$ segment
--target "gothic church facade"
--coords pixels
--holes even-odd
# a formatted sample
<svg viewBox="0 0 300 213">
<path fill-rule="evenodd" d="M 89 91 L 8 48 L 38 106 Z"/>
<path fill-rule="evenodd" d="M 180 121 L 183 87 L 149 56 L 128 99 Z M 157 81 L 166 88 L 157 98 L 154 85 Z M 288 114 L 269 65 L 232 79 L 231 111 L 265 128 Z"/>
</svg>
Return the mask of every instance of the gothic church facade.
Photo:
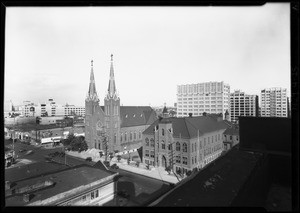
<svg viewBox="0 0 300 213">
<path fill-rule="evenodd" d="M 105 132 L 105 134 L 108 138 L 108 149 L 110 152 L 117 151 L 131 150 L 142 146 L 142 132 L 148 128 L 157 118 L 155 111 L 149 106 L 120 106 L 120 98 L 117 93 L 114 75 L 113 58 L 111 54 L 110 75 L 107 93 L 104 99 L 104 106 L 100 106 L 100 101 L 96 91 L 93 63 L 92 60 L 91 68 L 89 88 L 85 103 L 85 139 L 90 149 L 95 148 L 101 150 L 105 150 L 103 142 L 103 138 L 101 133 Z"/>
</svg>

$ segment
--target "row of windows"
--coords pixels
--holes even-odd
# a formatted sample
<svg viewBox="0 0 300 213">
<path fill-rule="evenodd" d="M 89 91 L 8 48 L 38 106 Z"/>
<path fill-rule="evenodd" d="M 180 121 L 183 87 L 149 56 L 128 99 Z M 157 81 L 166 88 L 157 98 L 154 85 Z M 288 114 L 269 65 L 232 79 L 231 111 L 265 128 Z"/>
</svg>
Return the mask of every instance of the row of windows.
<svg viewBox="0 0 300 213">
<path fill-rule="evenodd" d="M 127 133 L 126 131 L 123 136 L 123 133 L 121 133 L 120 138 L 120 143 L 121 141 L 122 143 L 124 138 L 124 142 L 131 141 L 139 140 L 142 139 L 142 134 L 140 130 L 138 133 L 138 134 L 137 136 L 137 132 L 129 132 L 129 138 L 128 138 Z"/>
<path fill-rule="evenodd" d="M 203 139 L 203 144 L 201 140 L 199 144 L 201 150 L 205 145 L 206 147 L 206 140 L 208 144 L 220 141 L 221 137 L 221 134 L 218 134 L 216 135 L 205 137 Z M 176 142 L 175 146 L 175 150 L 178 151 L 187 152 L 187 143 L 185 142 L 183 142 L 181 146 L 180 142 Z M 145 146 L 147 147 L 152 146 L 150 147 L 154 147 L 154 139 L 152 138 L 151 137 L 150 142 L 148 138 L 146 138 L 145 141 Z M 191 143 L 191 152 L 193 152 L 197 151 L 197 142 L 193 142 L 195 143 Z M 165 149 L 165 143 L 163 139 L 161 142 L 161 148 L 164 149 Z M 169 144 L 168 147 L 169 151 L 171 148 L 171 144 Z"/>
</svg>

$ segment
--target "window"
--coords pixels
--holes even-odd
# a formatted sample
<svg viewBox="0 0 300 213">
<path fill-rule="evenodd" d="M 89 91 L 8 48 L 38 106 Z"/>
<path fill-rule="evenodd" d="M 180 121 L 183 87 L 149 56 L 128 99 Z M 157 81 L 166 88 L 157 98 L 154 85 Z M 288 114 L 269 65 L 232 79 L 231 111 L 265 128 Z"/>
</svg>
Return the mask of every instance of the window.
<svg viewBox="0 0 300 213">
<path fill-rule="evenodd" d="M 192 156 L 192 166 L 194 163 L 194 158 Z"/>
<path fill-rule="evenodd" d="M 94 199 L 94 192 L 95 191 L 91 192 L 91 199 Z"/>
<path fill-rule="evenodd" d="M 164 137 L 164 129 L 162 127 L 162 134 Z"/>
<path fill-rule="evenodd" d="M 181 163 L 181 157 L 180 156 L 176 156 L 176 163 Z"/>
<path fill-rule="evenodd" d="M 187 152 L 187 144 L 185 143 L 183 143 L 183 152 Z"/>
<path fill-rule="evenodd" d="M 82 198 L 82 201 L 86 201 L 86 195 L 85 194 Z"/>
<path fill-rule="evenodd" d="M 145 156 L 149 157 L 149 150 L 145 150 Z"/>
<path fill-rule="evenodd" d="M 130 132 L 130 141 L 132 141 L 132 132 Z"/>
<path fill-rule="evenodd" d="M 116 140 L 117 136 L 115 132 L 114 137 L 114 144 L 116 144 Z"/>
<path fill-rule="evenodd" d="M 171 150 L 172 143 L 171 145 L 169 142 L 168 149 L 169 150 Z"/>
<path fill-rule="evenodd" d="M 161 145 L 162 149 L 165 149 L 165 144 L 164 140 L 162 140 Z"/>
<path fill-rule="evenodd" d="M 232 140 L 232 136 L 230 134 L 230 140 Z"/>
<path fill-rule="evenodd" d="M 127 132 L 125 132 L 124 142 L 125 141 L 127 141 Z"/>
<path fill-rule="evenodd" d="M 152 137 L 150 140 L 150 146 L 153 147 L 154 147 L 155 143 L 154 145 L 154 139 Z"/>
<path fill-rule="evenodd" d="M 136 140 L 136 132 L 134 132 L 134 140 Z"/>
<path fill-rule="evenodd" d="M 178 142 L 176 142 L 176 151 L 180 151 L 180 143 Z"/>
<path fill-rule="evenodd" d="M 147 137 L 145 140 L 146 146 L 149 146 L 149 139 Z"/>
<path fill-rule="evenodd" d="M 139 139 L 143 138 L 142 137 L 142 134 L 140 130 L 139 135 Z"/>
<path fill-rule="evenodd" d="M 151 151 L 150 153 L 150 157 L 153 158 L 154 158 L 154 151 Z"/>
<path fill-rule="evenodd" d="M 97 198 L 99 196 L 99 192 L 100 191 L 96 190 L 96 194 L 95 197 Z"/>
<path fill-rule="evenodd" d="M 121 133 L 120 138 L 120 142 L 122 142 L 123 133 Z"/>
<path fill-rule="evenodd" d="M 181 162 L 185 165 L 187 165 L 187 157 L 184 157 L 182 158 L 183 162 Z"/>
</svg>

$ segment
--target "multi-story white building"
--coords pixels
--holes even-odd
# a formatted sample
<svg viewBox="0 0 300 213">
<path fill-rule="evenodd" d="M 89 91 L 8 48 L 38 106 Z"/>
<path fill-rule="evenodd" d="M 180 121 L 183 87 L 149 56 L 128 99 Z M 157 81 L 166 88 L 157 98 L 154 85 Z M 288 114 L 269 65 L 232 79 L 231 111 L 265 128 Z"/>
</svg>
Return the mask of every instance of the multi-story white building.
<svg viewBox="0 0 300 213">
<path fill-rule="evenodd" d="M 249 95 L 244 93 L 239 90 L 235 90 L 233 94 L 232 92 L 230 95 L 230 111 L 231 121 L 237 121 L 239 116 L 253 116 L 257 117 L 258 115 L 258 96 L 256 95 Z"/>
<path fill-rule="evenodd" d="M 287 89 L 283 88 L 268 88 L 261 90 L 261 97 L 260 101 L 261 109 L 261 114 L 260 112 L 261 117 L 288 117 L 287 95 Z"/>
<path fill-rule="evenodd" d="M 183 117 L 187 116 L 191 113 L 196 116 L 201 115 L 205 112 L 214 114 L 221 113 L 223 114 L 223 118 L 225 118 L 225 113 L 226 111 L 230 112 L 229 108 L 230 106 L 230 86 L 222 82 L 208 82 L 204 83 L 193 84 L 181 85 L 177 85 L 177 117 Z"/>
<path fill-rule="evenodd" d="M 75 114 L 81 116 L 85 116 L 85 107 L 81 107 L 73 105 L 61 105 L 57 104 L 54 100 L 50 98 L 47 102 L 35 104 L 29 101 L 24 101 L 24 105 L 22 106 L 21 107 L 21 111 L 22 115 L 26 117 L 30 117 L 35 116 L 33 117 L 40 116 L 70 116 Z"/>
</svg>

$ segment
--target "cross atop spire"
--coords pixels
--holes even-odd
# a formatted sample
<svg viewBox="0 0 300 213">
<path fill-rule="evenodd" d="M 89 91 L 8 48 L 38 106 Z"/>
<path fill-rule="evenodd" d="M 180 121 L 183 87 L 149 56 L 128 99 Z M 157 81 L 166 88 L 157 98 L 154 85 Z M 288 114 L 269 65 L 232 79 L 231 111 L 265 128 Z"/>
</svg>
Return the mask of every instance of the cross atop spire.
<svg viewBox="0 0 300 213">
<path fill-rule="evenodd" d="M 90 79 L 89 88 L 88 92 L 87 99 L 88 100 L 98 101 L 99 100 L 97 95 L 95 83 L 93 68 L 93 60 L 91 60 L 91 68 Z"/>
<path fill-rule="evenodd" d="M 108 88 L 108 95 L 110 98 L 114 97 L 115 94 L 116 96 L 116 89 L 114 75 L 113 60 L 113 54 L 111 54 L 111 61 L 110 72 L 110 76 Z"/>
</svg>

